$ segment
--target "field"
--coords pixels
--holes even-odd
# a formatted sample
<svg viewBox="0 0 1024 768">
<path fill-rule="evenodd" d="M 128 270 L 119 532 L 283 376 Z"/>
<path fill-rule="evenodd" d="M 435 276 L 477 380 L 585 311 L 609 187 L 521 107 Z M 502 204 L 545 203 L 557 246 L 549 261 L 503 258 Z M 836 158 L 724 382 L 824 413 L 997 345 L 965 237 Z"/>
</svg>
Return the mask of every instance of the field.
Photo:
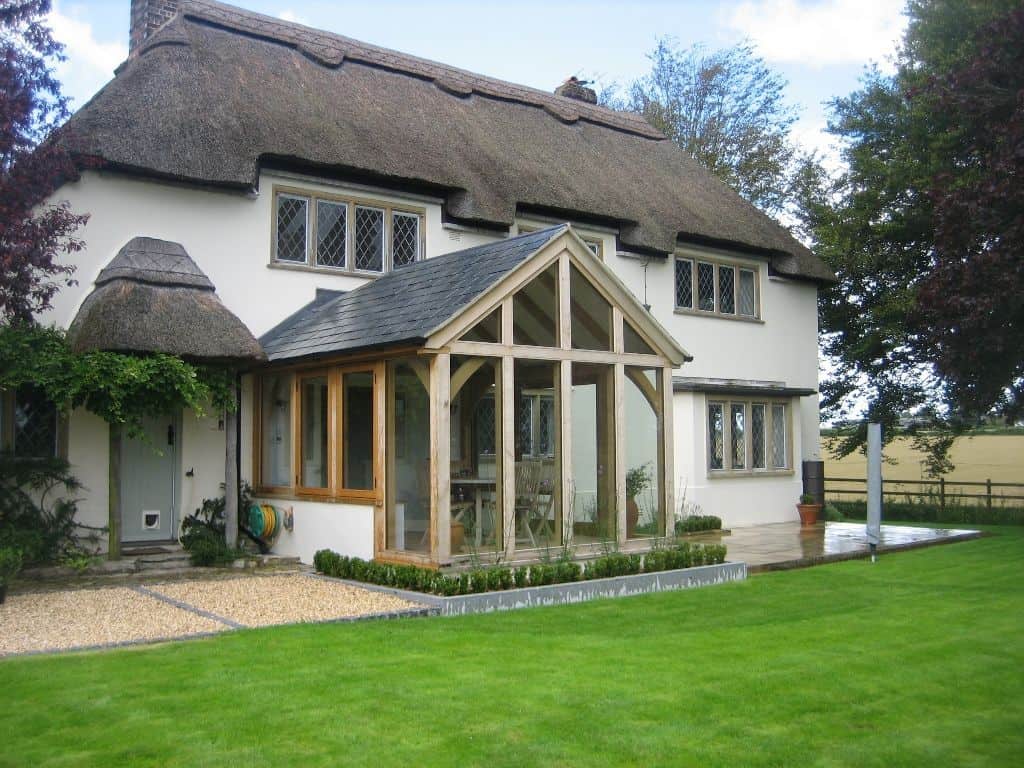
<svg viewBox="0 0 1024 768">
<path fill-rule="evenodd" d="M 982 539 L 882 557 L 876 565 L 864 560 L 753 577 L 749 581 L 692 591 L 450 619 L 418 619 L 344 625 L 310 625 L 238 632 L 204 640 L 129 650 L 0 661 L 6 709 L 0 721 L 0 766 L 336 766 L 712 766 L 1001 766 L 1017 764 L 1024 751 L 1024 641 L 1020 618 L 1024 613 L 1024 529 L 1012 526 Z"/>
<path fill-rule="evenodd" d="M 959 438 L 954 444 L 950 455 L 956 468 L 946 477 L 947 487 L 952 490 L 956 482 L 984 482 L 989 479 L 995 482 L 1024 483 L 1024 433 L 1012 434 L 985 434 Z M 885 448 L 884 455 L 887 461 L 883 466 L 883 477 L 887 480 L 929 480 L 924 473 L 923 457 L 913 449 L 910 438 L 897 438 Z M 825 471 L 826 477 L 839 477 L 864 478 L 866 474 L 866 458 L 862 453 L 856 453 L 841 459 L 835 459 L 828 449 L 828 438 L 822 435 L 822 455 L 826 462 Z M 993 488 L 993 497 L 1003 494 L 1024 495 L 1024 488 L 1014 489 Z M 984 493 L 985 488 L 968 488 L 969 493 Z M 1024 501 L 1008 502 L 1015 506 L 1024 506 Z M 853 488 L 852 486 L 829 486 L 829 490 L 841 487 Z M 844 495 L 843 498 L 854 499 L 853 495 Z"/>
</svg>

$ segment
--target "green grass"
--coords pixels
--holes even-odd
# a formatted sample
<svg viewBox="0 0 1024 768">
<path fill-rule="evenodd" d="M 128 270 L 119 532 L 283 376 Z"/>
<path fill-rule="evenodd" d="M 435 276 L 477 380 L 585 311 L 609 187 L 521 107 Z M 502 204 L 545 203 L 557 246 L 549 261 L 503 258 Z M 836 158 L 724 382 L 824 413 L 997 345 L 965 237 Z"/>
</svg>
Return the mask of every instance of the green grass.
<svg viewBox="0 0 1024 768">
<path fill-rule="evenodd" d="M 875 566 L 864 560 L 755 577 L 745 583 L 574 606 L 459 618 L 293 627 L 233 633 L 213 639 L 129 650 L 0 661 L 4 711 L 0 719 L 0 765 L 21 766 L 337 766 L 681 766 L 969 766 L 1018 764 L 1024 752 L 1024 529 L 1004 528 L 981 540 L 883 556 Z"/>
</svg>

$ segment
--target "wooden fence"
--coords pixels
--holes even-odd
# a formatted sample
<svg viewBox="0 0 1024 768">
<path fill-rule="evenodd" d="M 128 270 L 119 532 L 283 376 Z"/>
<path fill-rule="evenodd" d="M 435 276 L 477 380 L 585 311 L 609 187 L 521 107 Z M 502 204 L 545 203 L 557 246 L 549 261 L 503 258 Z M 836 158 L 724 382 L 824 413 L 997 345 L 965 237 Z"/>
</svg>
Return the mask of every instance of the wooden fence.
<svg viewBox="0 0 1024 768">
<path fill-rule="evenodd" d="M 902 498 L 918 500 L 935 500 L 940 508 L 969 504 L 983 505 L 992 510 L 993 503 L 999 506 L 1023 506 L 1024 496 L 1018 493 L 1005 493 L 1001 489 L 1011 489 L 1015 491 L 1024 491 L 1024 483 L 994 482 L 990 479 L 983 481 L 958 481 L 941 478 L 933 481 L 882 479 L 882 497 L 892 500 Z M 866 478 L 826 477 L 824 481 L 825 496 L 841 500 L 866 499 Z M 984 492 L 964 492 L 973 488 L 982 488 Z"/>
</svg>

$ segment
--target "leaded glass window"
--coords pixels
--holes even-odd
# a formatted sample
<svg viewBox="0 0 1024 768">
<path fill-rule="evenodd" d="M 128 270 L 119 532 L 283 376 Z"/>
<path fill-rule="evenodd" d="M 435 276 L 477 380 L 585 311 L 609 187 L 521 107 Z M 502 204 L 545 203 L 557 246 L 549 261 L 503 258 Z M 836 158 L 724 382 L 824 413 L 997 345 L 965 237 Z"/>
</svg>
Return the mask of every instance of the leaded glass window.
<svg viewBox="0 0 1024 768">
<path fill-rule="evenodd" d="M 719 282 L 719 311 L 724 314 L 735 314 L 735 296 L 734 292 L 735 284 L 735 271 L 734 267 L 718 266 Z"/>
<path fill-rule="evenodd" d="M 496 407 L 494 398 L 487 397 L 480 400 L 476 408 L 475 423 L 477 449 L 480 455 L 496 455 Z"/>
<path fill-rule="evenodd" d="M 519 445 L 519 453 L 523 455 L 534 455 L 533 426 L 533 398 L 526 396 L 520 397 L 520 404 L 517 429 Z"/>
<path fill-rule="evenodd" d="M 347 204 L 323 200 L 317 200 L 316 236 L 317 246 L 316 262 L 318 266 L 342 268 L 346 267 L 347 235 Z"/>
<path fill-rule="evenodd" d="M 709 451 L 709 469 L 724 469 L 724 437 L 725 429 L 723 407 L 723 403 L 710 403 L 708 409 Z"/>
<path fill-rule="evenodd" d="M 15 456 L 26 458 L 48 458 L 56 455 L 57 412 L 53 403 L 47 399 L 43 391 L 31 385 L 23 385 L 15 392 L 13 420 L 13 452 Z"/>
<path fill-rule="evenodd" d="M 693 262 L 686 259 L 677 259 L 675 263 L 675 288 L 676 306 L 680 308 L 692 309 L 693 305 Z"/>
<path fill-rule="evenodd" d="M 745 432 L 745 404 L 732 403 L 730 413 L 731 469 L 742 469 L 746 467 Z"/>
<path fill-rule="evenodd" d="M 392 219 L 392 243 L 393 265 L 396 269 L 414 262 L 419 259 L 419 215 L 394 212 Z"/>
<path fill-rule="evenodd" d="M 365 271 L 382 272 L 384 263 L 384 210 L 356 205 L 355 210 L 354 246 L 355 250 L 355 269 Z"/>
<path fill-rule="evenodd" d="M 277 199 L 276 259 L 280 261 L 303 263 L 307 261 L 307 242 L 309 201 L 305 198 L 282 194 Z"/>
<path fill-rule="evenodd" d="M 751 465 L 753 469 L 764 469 L 766 465 L 766 406 L 762 403 L 751 404 L 751 423 L 750 427 L 751 437 Z"/>
<path fill-rule="evenodd" d="M 546 397 L 541 397 L 538 404 L 538 441 L 539 455 L 550 456 L 554 454 L 554 399 Z"/>
<path fill-rule="evenodd" d="M 773 404 L 771 411 L 771 462 L 772 468 L 781 469 L 788 468 L 786 437 L 787 429 L 786 406 L 782 404 Z"/>
<path fill-rule="evenodd" d="M 698 294 L 698 308 L 701 310 L 711 312 L 715 311 L 715 265 L 710 263 L 698 262 L 697 288 Z"/>
<path fill-rule="evenodd" d="M 739 273 L 738 296 L 738 314 L 745 316 L 752 317 L 756 317 L 756 301 L 755 274 L 752 270 L 740 269 Z"/>
</svg>

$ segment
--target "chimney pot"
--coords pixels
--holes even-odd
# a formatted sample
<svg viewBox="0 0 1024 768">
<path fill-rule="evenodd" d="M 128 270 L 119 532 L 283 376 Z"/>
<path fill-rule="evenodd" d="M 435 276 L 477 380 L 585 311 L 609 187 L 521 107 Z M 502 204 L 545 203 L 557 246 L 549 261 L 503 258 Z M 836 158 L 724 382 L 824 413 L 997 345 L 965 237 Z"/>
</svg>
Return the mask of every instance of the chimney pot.
<svg viewBox="0 0 1024 768">
<path fill-rule="evenodd" d="M 582 81 L 574 76 L 571 76 L 559 86 L 555 89 L 554 93 L 560 96 L 581 101 L 592 104 L 597 104 L 597 95 L 595 90 L 588 87 L 590 81 Z"/>
</svg>

